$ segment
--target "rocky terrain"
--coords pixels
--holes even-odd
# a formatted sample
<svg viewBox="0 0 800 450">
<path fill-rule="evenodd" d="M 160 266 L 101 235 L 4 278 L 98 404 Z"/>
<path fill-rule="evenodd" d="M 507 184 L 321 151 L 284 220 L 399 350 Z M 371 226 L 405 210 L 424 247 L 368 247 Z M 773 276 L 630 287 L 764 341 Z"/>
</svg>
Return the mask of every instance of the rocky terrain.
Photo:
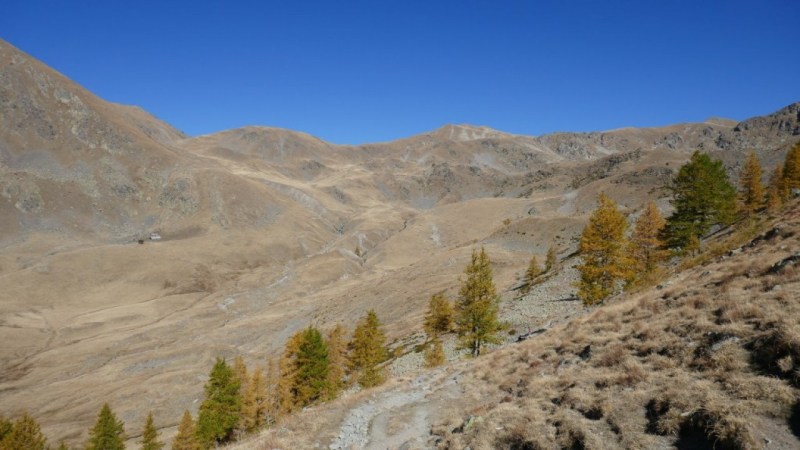
<svg viewBox="0 0 800 450">
<path fill-rule="evenodd" d="M 107 103 L 4 41 L 0 41 L 0 338 L 0 410 L 11 415 L 24 408 L 38 418 L 50 439 L 80 443 L 104 400 L 110 402 L 134 438 L 149 410 L 168 439 L 184 409 L 196 410 L 206 375 L 215 357 L 241 355 L 252 365 L 276 354 L 290 335 L 311 322 L 324 329 L 340 322 L 349 325 L 369 308 L 375 308 L 395 346 L 413 345 L 429 295 L 442 291 L 453 297 L 471 250 L 483 244 L 493 261 L 496 281 L 504 296 L 503 314 L 519 332 L 560 322 L 581 309 L 570 296 L 567 271 L 524 299 L 512 290 L 532 253 L 541 257 L 554 242 L 567 270 L 587 213 L 594 208 L 597 192 L 605 191 L 633 214 L 650 197 L 669 208 L 664 184 L 696 148 L 722 158 L 734 174 L 744 154 L 754 149 L 769 170 L 800 137 L 800 103 L 739 123 L 718 119 L 658 128 L 521 136 L 469 125 L 447 125 L 431 132 L 390 142 L 355 146 L 336 146 L 302 133 L 264 127 L 249 127 L 190 138 L 138 108 Z M 416 362 L 398 361 L 397 376 L 413 372 Z M 160 232 L 162 241 L 147 241 L 150 232 Z"/>
</svg>

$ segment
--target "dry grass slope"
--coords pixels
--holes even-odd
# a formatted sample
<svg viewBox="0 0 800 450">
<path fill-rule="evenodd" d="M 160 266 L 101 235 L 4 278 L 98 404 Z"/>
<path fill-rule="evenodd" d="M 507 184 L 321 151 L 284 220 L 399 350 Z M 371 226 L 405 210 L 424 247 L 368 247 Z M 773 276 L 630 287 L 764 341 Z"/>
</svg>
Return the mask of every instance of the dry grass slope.
<svg viewBox="0 0 800 450">
<path fill-rule="evenodd" d="M 439 448 L 586 449 L 622 448 L 633 449 L 650 448 L 783 449 L 800 448 L 800 269 L 800 210 L 795 202 L 794 208 L 751 244 L 673 277 L 668 287 L 655 288 L 606 305 L 585 316 L 538 338 L 487 356 L 461 382 L 467 391 L 478 390 L 483 401 L 469 410 L 467 417 L 456 415 L 432 430 L 440 439 Z"/>
</svg>

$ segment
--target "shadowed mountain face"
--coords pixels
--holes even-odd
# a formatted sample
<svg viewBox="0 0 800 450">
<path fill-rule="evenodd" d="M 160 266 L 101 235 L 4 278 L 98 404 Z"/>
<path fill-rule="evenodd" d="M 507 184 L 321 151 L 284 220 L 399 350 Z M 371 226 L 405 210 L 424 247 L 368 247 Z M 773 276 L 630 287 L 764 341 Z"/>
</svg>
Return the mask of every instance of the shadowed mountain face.
<svg viewBox="0 0 800 450">
<path fill-rule="evenodd" d="M 263 127 L 249 127 L 190 138 L 138 108 L 107 103 L 7 43 L 0 40 L 0 340 L 7 343 L 0 351 L 0 409 L 10 414 L 23 407 L 40 419 L 51 438 L 81 439 L 103 401 L 109 401 L 133 431 L 152 408 L 161 427 L 173 426 L 184 408 L 194 409 L 214 356 L 244 354 L 251 363 L 264 363 L 294 332 L 313 322 L 324 328 L 340 321 L 349 325 L 368 308 L 375 308 L 394 339 L 419 330 L 419 316 L 432 292 L 456 292 L 457 278 L 474 246 L 484 244 L 495 263 L 498 286 L 511 286 L 532 253 L 543 254 L 553 241 L 568 255 L 598 192 L 604 190 L 632 212 L 650 197 L 667 206 L 663 185 L 696 148 L 722 158 L 733 172 L 746 152 L 754 149 L 767 167 L 773 166 L 800 137 L 800 104 L 739 123 L 722 120 L 647 129 L 628 129 L 588 133 L 559 133 L 538 137 L 513 135 L 482 127 L 451 124 L 429 133 L 385 143 L 340 147 L 299 132 Z M 159 243 L 134 244 L 154 230 L 165 238 Z"/>
</svg>

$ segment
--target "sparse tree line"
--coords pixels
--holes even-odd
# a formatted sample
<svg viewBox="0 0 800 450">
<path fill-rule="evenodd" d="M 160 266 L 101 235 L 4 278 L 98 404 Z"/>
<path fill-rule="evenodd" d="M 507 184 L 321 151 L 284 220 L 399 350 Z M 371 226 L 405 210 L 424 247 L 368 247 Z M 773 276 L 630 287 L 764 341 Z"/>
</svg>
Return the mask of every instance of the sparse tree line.
<svg viewBox="0 0 800 450">
<path fill-rule="evenodd" d="M 172 450 L 199 450 L 213 448 L 273 424 L 281 417 L 308 406 L 333 399 L 351 384 L 356 383 L 365 388 L 380 385 L 385 379 L 385 369 L 382 364 L 388 356 L 381 324 L 375 312 L 371 310 L 358 322 L 351 339 L 347 342 L 345 328 L 339 324 L 330 330 L 325 338 L 319 329 L 310 326 L 290 337 L 278 361 L 270 360 L 266 367 L 248 369 L 242 357 L 236 357 L 230 365 L 222 358 L 217 358 L 204 387 L 205 396 L 195 421 L 188 410 L 184 412 L 172 445 Z M 51 448 L 34 418 L 25 412 L 13 422 L 0 416 L 0 450 L 45 450 Z M 126 437 L 122 421 L 118 420 L 108 404 L 104 404 L 84 448 L 88 450 L 124 450 Z M 150 412 L 147 417 L 139 445 L 142 450 L 160 450 L 164 447 Z M 68 450 L 67 444 L 60 442 L 57 450 Z"/>
<path fill-rule="evenodd" d="M 614 293 L 649 281 L 668 256 L 689 254 L 699 251 L 701 240 L 716 225 L 729 226 L 740 218 L 751 219 L 757 211 L 779 209 L 800 186 L 800 146 L 800 142 L 788 152 L 783 165 L 776 166 L 766 187 L 762 183 L 762 170 L 755 153 L 751 153 L 740 171 L 738 194 L 721 162 L 697 151 L 680 169 L 671 183 L 673 214 L 665 220 L 653 200 L 647 203 L 629 231 L 628 220 L 612 199 L 601 192 L 598 203 L 582 233 L 579 246 L 580 264 L 577 296 L 587 305 L 599 303 Z M 173 450 L 198 450 L 211 448 L 274 424 L 279 418 L 308 406 L 333 399 L 352 384 L 367 388 L 380 385 L 386 378 L 384 363 L 388 357 L 386 339 L 376 314 L 371 309 L 358 323 L 349 342 L 344 327 L 338 324 L 324 336 L 320 330 L 310 326 L 290 337 L 278 361 L 270 360 L 266 367 L 247 368 L 243 358 L 237 357 L 230 366 L 223 357 L 216 360 L 204 389 L 205 396 L 195 421 L 188 410 L 184 412 L 172 445 Z M 488 256 L 483 248 L 473 251 L 456 299 L 453 303 L 440 293 L 431 296 L 423 326 L 429 338 L 425 352 L 426 366 L 435 367 L 446 361 L 441 336 L 454 331 L 458 337 L 458 348 L 478 357 L 486 344 L 500 343 L 499 334 L 506 326 L 498 320 L 499 301 Z M 34 418 L 25 413 L 13 421 L 0 416 L 0 450 L 45 450 L 51 448 Z M 108 404 L 104 404 L 85 444 L 85 450 L 123 450 L 126 438 L 123 424 L 114 414 Z M 540 268 L 536 256 L 532 257 L 524 276 L 525 293 L 558 264 L 556 247 L 548 248 L 544 269 Z M 150 412 L 142 431 L 140 445 L 142 450 L 160 450 L 164 447 Z M 57 450 L 69 450 L 62 441 Z"/>
<path fill-rule="evenodd" d="M 741 219 L 741 224 L 751 224 L 756 213 L 765 209 L 772 211 L 781 207 L 800 186 L 800 142 L 790 149 L 782 165 L 777 165 L 766 187 L 762 183 L 762 168 L 754 152 L 750 153 L 739 173 L 738 191 L 730 181 L 721 161 L 697 151 L 679 170 L 668 187 L 673 195 L 671 202 L 675 211 L 665 220 L 653 201 L 648 202 L 634 224 L 632 232 L 628 233 L 628 221 L 615 202 L 603 193 L 599 195 L 598 206 L 592 213 L 580 239 L 579 252 L 582 261 L 578 268 L 580 276 L 577 295 L 587 305 L 599 303 L 617 291 L 647 283 L 658 270 L 659 264 L 671 255 L 681 256 L 693 254 L 701 250 L 701 240 L 716 226 L 729 226 Z"/>
</svg>

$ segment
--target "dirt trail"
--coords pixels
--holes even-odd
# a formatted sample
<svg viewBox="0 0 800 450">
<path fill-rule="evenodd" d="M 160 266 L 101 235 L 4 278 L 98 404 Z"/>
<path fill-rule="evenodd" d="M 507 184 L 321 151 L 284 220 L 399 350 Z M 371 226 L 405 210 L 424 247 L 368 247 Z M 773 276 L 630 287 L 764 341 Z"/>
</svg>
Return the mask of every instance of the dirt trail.
<svg viewBox="0 0 800 450">
<path fill-rule="evenodd" d="M 335 450 L 363 449 L 370 450 L 399 449 L 420 449 L 435 448 L 435 444 L 430 438 L 430 431 L 439 411 L 439 405 L 447 404 L 447 400 L 457 399 L 462 393 L 458 383 L 460 373 L 442 368 L 421 374 L 409 383 L 380 394 L 379 398 L 371 398 L 348 412 L 340 426 L 338 434 L 328 448 Z"/>
</svg>

